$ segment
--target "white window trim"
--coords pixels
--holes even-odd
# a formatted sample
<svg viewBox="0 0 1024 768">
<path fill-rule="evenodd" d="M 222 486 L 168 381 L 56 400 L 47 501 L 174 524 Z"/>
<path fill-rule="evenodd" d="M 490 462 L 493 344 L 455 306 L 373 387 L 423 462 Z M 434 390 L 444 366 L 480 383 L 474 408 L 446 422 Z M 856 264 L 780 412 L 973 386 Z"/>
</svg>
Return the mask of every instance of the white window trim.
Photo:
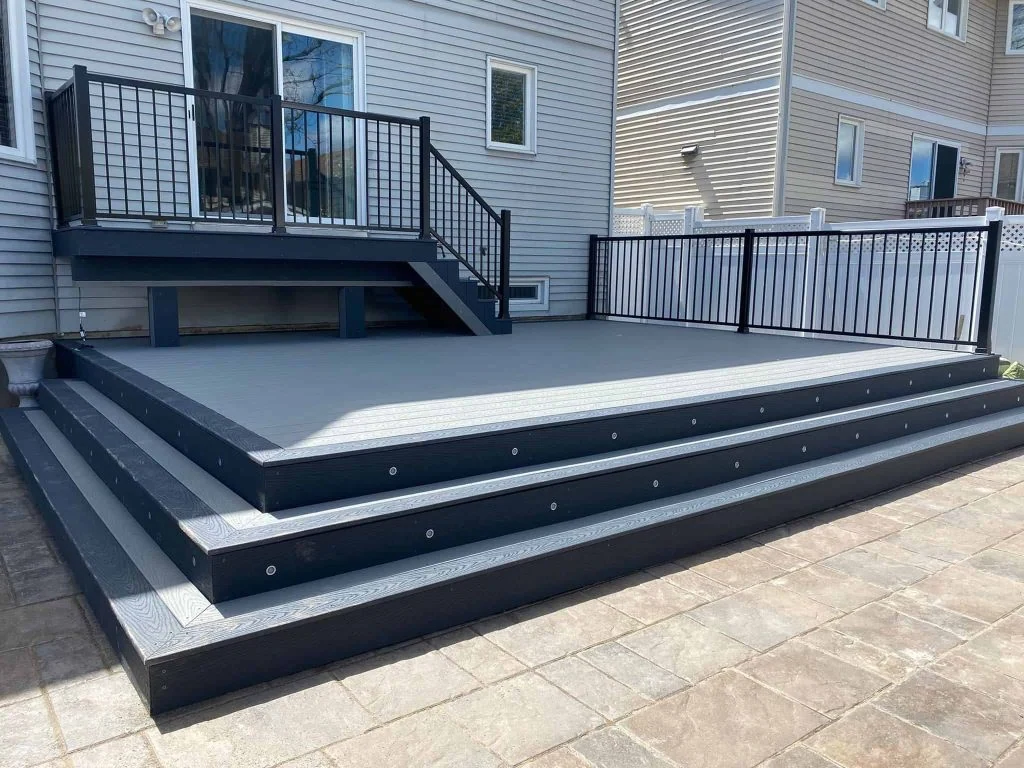
<svg viewBox="0 0 1024 768">
<path fill-rule="evenodd" d="M 957 171 L 955 175 L 954 186 L 954 197 L 959 196 L 960 170 L 960 162 L 963 157 L 963 143 L 918 133 L 913 133 L 911 137 L 910 152 L 910 167 L 908 171 L 908 178 L 906 186 L 908 202 L 910 199 L 911 181 L 913 172 L 912 161 L 913 145 L 918 139 L 957 148 Z M 933 175 L 932 182 L 933 188 L 935 183 L 934 174 L 935 169 L 933 160 L 932 173 Z"/>
<path fill-rule="evenodd" d="M 998 198 L 998 175 L 1000 160 L 1001 156 L 1005 154 L 1017 154 L 1021 157 L 1018 166 L 1018 177 L 1016 182 L 1017 194 L 1014 199 L 1018 201 L 1024 200 L 1024 148 L 997 148 L 992 182 L 992 198 Z"/>
<path fill-rule="evenodd" d="M 510 299 L 510 309 L 517 311 L 524 310 L 549 310 L 550 277 L 516 277 L 510 279 L 510 286 L 537 286 L 537 299 Z"/>
<path fill-rule="evenodd" d="M 872 7 L 882 11 L 886 10 L 886 6 L 887 0 L 862 0 L 863 2 Z"/>
<path fill-rule="evenodd" d="M 840 114 L 837 121 L 836 142 L 834 169 L 834 184 L 850 187 L 858 187 L 862 184 L 865 124 L 863 120 Z M 839 134 L 843 124 L 855 125 L 857 131 L 854 151 L 853 174 L 853 180 L 838 179 L 839 153 Z"/>
<path fill-rule="evenodd" d="M 943 24 L 937 27 L 930 24 L 930 15 L 928 6 L 926 6 L 926 25 L 928 29 L 939 34 L 948 39 L 957 40 L 961 42 L 966 42 L 968 31 L 970 4 L 969 0 L 963 0 L 962 11 L 961 34 L 952 34 L 946 31 Z M 943 9 L 943 20 L 946 13 L 946 7 L 944 4 Z"/>
<path fill-rule="evenodd" d="M 1005 50 L 1006 55 L 1015 56 L 1024 56 L 1024 49 L 1017 50 L 1011 49 L 1013 23 L 1013 11 L 1015 6 L 1024 6 L 1024 0 L 1011 0 L 1008 6 L 1007 17 L 1006 45 Z"/>
<path fill-rule="evenodd" d="M 36 140 L 34 126 L 28 51 L 28 37 L 25 4 L 24 0 L 8 0 L 8 29 L 10 49 L 10 61 L 12 90 L 11 97 L 16 146 L 12 147 L 0 146 L 0 158 L 35 164 L 36 160 Z"/>
<path fill-rule="evenodd" d="M 536 154 L 536 115 L 537 67 L 504 59 L 488 56 L 486 62 L 486 145 L 487 149 L 524 154 Z M 492 141 L 491 136 L 491 73 L 494 68 L 525 74 L 527 91 L 525 103 L 526 114 L 524 121 L 526 144 L 521 145 Z"/>
</svg>

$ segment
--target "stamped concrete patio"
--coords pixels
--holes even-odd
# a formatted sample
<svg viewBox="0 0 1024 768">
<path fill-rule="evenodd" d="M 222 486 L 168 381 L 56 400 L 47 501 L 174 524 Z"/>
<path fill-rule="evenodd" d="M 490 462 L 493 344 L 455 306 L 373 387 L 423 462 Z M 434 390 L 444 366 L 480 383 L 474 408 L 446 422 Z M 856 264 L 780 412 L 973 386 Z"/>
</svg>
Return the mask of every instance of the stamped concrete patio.
<svg viewBox="0 0 1024 768">
<path fill-rule="evenodd" d="M 11 465 L 9 454 L 0 449 L 0 767 L 270 766 L 367 768 L 528 766 L 532 768 L 855 768 L 1024 767 L 1024 450 L 979 464 L 700 555 L 393 649 L 267 684 L 152 721 L 95 625 Z"/>
</svg>

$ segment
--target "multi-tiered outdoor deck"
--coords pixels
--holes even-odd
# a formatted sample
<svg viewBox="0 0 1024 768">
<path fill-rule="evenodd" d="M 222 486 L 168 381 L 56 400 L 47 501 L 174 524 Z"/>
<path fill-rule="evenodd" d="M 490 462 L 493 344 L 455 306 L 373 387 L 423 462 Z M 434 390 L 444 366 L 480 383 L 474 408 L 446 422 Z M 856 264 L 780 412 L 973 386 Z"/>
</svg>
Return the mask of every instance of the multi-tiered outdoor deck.
<svg viewBox="0 0 1024 768">
<path fill-rule="evenodd" d="M 803 515 L 892 487 L 1024 442 L 1024 385 L 996 378 L 997 358 L 990 355 L 594 320 L 521 326 L 513 335 L 484 337 L 408 332 L 344 341 L 325 334 L 185 338 L 180 348 L 150 348 L 143 339 L 61 343 L 61 379 L 43 382 L 38 410 L 3 412 L 0 428 L 64 552 L 142 695 L 154 712 L 450 626 L 711 546 Z"/>
</svg>

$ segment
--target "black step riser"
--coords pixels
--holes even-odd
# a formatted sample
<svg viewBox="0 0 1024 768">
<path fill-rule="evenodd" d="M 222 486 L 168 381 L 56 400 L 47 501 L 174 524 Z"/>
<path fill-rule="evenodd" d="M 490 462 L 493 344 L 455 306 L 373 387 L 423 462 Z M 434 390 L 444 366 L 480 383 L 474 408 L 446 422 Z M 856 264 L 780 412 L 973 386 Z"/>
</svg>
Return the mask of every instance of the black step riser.
<svg viewBox="0 0 1024 768">
<path fill-rule="evenodd" d="M 997 362 L 995 357 L 978 355 L 961 362 L 805 388 L 636 413 L 420 443 L 359 453 L 298 459 L 289 463 L 261 465 L 248 454 L 260 448 L 260 438 L 236 425 L 225 424 L 219 415 L 91 349 L 81 354 L 61 344 L 62 375 L 80 377 L 258 509 L 267 512 L 458 479 L 474 475 L 520 469 L 534 465 L 692 437 L 823 412 L 995 378 Z"/>
<path fill-rule="evenodd" d="M 266 466 L 265 495 L 267 510 L 275 511 L 332 499 L 342 499 L 496 472 L 703 435 L 819 413 L 995 378 L 996 360 L 981 355 L 966 362 L 825 385 L 646 412 L 467 437 L 361 453 Z"/>
<path fill-rule="evenodd" d="M 212 559 L 182 531 L 169 505 L 174 505 L 180 514 L 202 514 L 201 502 L 172 478 L 98 412 L 82 400 L 82 406 L 71 411 L 64 401 L 54 396 L 49 384 L 44 382 L 39 391 L 37 399 L 42 409 L 82 457 L 161 549 L 203 594 L 212 601 L 215 596 Z M 75 392 L 69 396 L 81 400 Z M 59 381 L 53 385 L 65 386 Z"/>
<path fill-rule="evenodd" d="M 689 492 L 826 457 L 889 440 L 1020 406 L 1021 388 L 1008 388 L 923 407 L 854 421 L 747 444 L 530 488 L 343 528 L 214 555 L 214 579 L 220 594 L 236 597 L 379 564 Z M 265 572 L 272 564 L 276 572 L 271 579 Z"/>
<path fill-rule="evenodd" d="M 223 643 L 152 664 L 152 711 L 160 712 L 249 685 L 424 635 L 703 550 L 794 519 L 932 475 L 960 463 L 976 460 L 1024 443 L 1024 426 L 987 433 L 906 457 L 900 457 L 834 478 L 790 489 L 711 512 L 528 561 L 517 561 L 509 566 L 297 626 L 291 626 L 240 641 Z"/>
</svg>

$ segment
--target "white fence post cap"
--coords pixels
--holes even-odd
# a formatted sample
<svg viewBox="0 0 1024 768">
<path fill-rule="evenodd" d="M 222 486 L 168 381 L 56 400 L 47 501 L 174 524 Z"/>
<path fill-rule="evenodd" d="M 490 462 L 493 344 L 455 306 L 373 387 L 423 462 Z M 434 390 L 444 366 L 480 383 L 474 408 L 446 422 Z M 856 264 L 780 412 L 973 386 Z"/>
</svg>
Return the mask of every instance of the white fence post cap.
<svg viewBox="0 0 1024 768">
<path fill-rule="evenodd" d="M 986 220 L 990 222 L 992 221 L 1003 220 L 1005 213 L 1004 207 L 994 206 L 986 208 L 985 215 Z"/>
</svg>

